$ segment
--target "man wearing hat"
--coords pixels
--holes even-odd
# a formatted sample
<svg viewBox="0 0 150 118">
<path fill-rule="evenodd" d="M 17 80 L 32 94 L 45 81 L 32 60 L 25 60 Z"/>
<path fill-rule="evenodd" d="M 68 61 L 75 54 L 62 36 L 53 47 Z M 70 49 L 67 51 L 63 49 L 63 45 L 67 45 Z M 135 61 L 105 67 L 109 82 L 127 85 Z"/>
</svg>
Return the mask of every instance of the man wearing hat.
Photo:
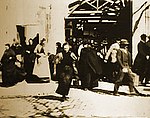
<svg viewBox="0 0 150 118">
<path fill-rule="evenodd" d="M 128 44 L 129 44 L 127 40 L 125 39 L 121 39 L 120 46 L 120 48 L 117 52 L 117 61 L 119 65 L 119 72 L 117 78 L 117 80 L 115 82 L 114 89 L 114 93 L 112 94 L 117 95 L 118 95 L 118 90 L 120 85 L 121 85 L 123 81 L 124 79 L 127 83 L 128 84 L 130 93 L 133 94 L 134 92 L 133 86 L 134 86 L 133 80 L 134 78 L 133 73 L 130 68 L 131 66 L 131 55 L 129 51 L 128 50 Z"/>
</svg>

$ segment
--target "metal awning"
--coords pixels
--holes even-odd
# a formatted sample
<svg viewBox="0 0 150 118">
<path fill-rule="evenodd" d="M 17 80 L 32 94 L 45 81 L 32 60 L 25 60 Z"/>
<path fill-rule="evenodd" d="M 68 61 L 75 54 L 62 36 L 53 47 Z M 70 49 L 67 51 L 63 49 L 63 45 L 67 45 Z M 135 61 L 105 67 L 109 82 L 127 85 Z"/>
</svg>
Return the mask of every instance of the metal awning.
<svg viewBox="0 0 150 118">
<path fill-rule="evenodd" d="M 124 6 L 122 0 L 79 0 L 75 2 L 70 4 L 69 7 L 69 11 L 68 16 L 64 19 L 97 19 L 104 20 L 102 19 L 106 20 L 117 19 L 118 15 L 119 17 L 120 11 Z"/>
</svg>

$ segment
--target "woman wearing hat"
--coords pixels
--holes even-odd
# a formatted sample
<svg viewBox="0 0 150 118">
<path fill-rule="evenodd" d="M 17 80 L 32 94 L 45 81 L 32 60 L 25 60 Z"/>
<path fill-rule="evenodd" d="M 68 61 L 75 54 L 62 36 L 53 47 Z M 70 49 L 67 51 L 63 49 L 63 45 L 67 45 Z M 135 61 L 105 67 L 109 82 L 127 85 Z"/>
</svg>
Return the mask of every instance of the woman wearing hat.
<svg viewBox="0 0 150 118">
<path fill-rule="evenodd" d="M 128 44 L 129 44 L 127 40 L 125 39 L 121 39 L 120 45 L 120 49 L 117 52 L 117 59 L 119 66 L 120 70 L 119 68 L 119 73 L 116 81 L 115 82 L 114 89 L 114 93 L 112 94 L 117 95 L 118 95 L 118 90 L 120 85 L 122 84 L 123 80 L 124 79 L 126 79 L 125 80 L 128 84 L 130 92 L 130 93 L 134 93 L 133 85 L 134 86 L 133 80 L 134 78 L 133 73 L 130 68 L 131 66 L 131 55 L 129 51 L 128 50 Z M 126 74 L 127 76 L 128 77 L 124 78 L 125 76 Z"/>
</svg>

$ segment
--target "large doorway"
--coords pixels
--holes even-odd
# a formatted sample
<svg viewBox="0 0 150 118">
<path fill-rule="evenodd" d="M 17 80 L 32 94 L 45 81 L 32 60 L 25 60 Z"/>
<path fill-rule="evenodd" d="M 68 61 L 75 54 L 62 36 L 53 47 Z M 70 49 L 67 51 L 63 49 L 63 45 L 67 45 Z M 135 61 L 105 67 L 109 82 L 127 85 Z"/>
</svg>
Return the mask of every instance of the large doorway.
<svg viewBox="0 0 150 118">
<path fill-rule="evenodd" d="M 129 0 L 83 0 L 81 1 L 77 1 L 73 3 L 69 4 L 69 14 L 65 19 L 65 34 L 67 41 L 68 39 L 77 38 L 82 39 L 87 38 L 91 40 L 95 40 L 99 42 L 99 45 L 105 38 L 108 42 L 108 46 L 112 43 L 114 39 L 123 38 L 129 39 L 128 40 L 130 44 L 129 47 L 130 53 L 132 50 L 132 23 L 132 2 Z"/>
</svg>

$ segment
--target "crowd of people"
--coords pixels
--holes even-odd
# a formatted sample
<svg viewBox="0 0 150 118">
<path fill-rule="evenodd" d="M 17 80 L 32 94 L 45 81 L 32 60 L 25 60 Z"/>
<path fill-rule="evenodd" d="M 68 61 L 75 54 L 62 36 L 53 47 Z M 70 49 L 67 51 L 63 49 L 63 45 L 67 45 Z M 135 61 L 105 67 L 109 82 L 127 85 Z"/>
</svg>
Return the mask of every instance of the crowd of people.
<svg viewBox="0 0 150 118">
<path fill-rule="evenodd" d="M 149 69 L 148 67 L 150 63 L 150 38 L 144 34 L 142 34 L 141 39 L 138 45 L 138 53 L 135 60 L 132 65 L 131 55 L 129 51 L 128 52 L 128 47 L 129 43 L 127 39 L 117 39 L 110 45 L 108 50 L 106 50 L 106 41 L 102 41 L 100 44 L 92 40 L 81 40 L 77 42 L 75 38 L 72 40 L 67 40 L 63 45 L 59 42 L 56 43 L 56 54 L 51 54 L 46 46 L 46 39 L 44 38 L 39 41 L 41 42 L 34 44 L 33 39 L 29 39 L 27 44 L 23 48 L 18 40 L 14 39 L 12 45 L 8 44 L 4 44 L 6 49 L 2 57 L 1 61 L 2 81 L 4 86 L 14 85 L 18 82 L 23 81 L 24 79 L 28 82 L 50 82 L 50 80 L 58 81 L 58 87 L 55 93 L 61 94 L 64 101 L 69 92 L 73 78 L 76 82 L 76 85 L 79 85 L 79 81 L 81 81 L 81 85 L 80 85 L 83 90 L 91 90 L 95 87 L 98 87 L 98 81 L 102 80 L 103 81 L 114 82 L 114 95 L 118 95 L 119 86 L 123 84 L 128 84 L 130 93 L 134 93 L 134 85 L 135 73 L 139 75 L 141 84 L 147 85 L 150 79 Z"/>
</svg>

